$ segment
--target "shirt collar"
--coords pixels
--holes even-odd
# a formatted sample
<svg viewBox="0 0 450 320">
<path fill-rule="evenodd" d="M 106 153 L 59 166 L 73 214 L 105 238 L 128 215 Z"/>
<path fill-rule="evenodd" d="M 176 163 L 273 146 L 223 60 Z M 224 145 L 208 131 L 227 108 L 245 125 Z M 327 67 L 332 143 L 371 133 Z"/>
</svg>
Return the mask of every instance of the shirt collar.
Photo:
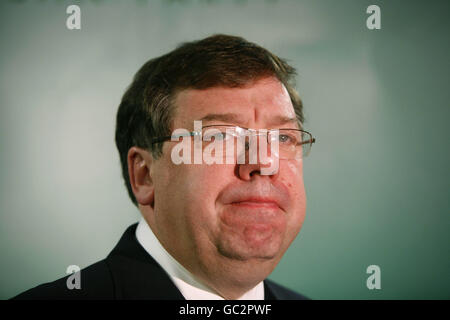
<svg viewBox="0 0 450 320">
<path fill-rule="evenodd" d="M 185 268 L 166 251 L 152 231 L 143 217 L 142 217 L 136 229 L 136 237 L 138 241 L 148 254 L 150 254 L 169 276 L 185 298 L 188 300 L 225 300 L 221 296 L 216 293 L 210 288 L 198 280 Z M 242 295 L 238 300 L 264 300 L 264 285 L 262 281 L 252 289 Z"/>
</svg>

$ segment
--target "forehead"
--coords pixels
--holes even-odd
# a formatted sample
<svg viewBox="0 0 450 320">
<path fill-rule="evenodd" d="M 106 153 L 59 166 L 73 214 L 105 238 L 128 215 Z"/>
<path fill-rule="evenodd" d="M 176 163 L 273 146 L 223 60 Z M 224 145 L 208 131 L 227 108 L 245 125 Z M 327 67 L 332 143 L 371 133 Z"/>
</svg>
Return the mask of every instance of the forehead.
<svg viewBox="0 0 450 320">
<path fill-rule="evenodd" d="M 253 82 L 246 86 L 237 88 L 219 87 L 214 87 L 202 90 L 192 89 L 187 89 L 179 92 L 175 99 L 175 103 L 176 109 L 173 123 L 175 128 L 192 128 L 194 120 L 202 120 L 204 125 L 208 123 L 225 123 L 234 124 L 247 127 L 262 127 L 267 128 L 279 125 L 292 124 L 296 123 L 294 109 L 288 93 L 283 84 L 274 78 L 266 78 Z"/>
</svg>

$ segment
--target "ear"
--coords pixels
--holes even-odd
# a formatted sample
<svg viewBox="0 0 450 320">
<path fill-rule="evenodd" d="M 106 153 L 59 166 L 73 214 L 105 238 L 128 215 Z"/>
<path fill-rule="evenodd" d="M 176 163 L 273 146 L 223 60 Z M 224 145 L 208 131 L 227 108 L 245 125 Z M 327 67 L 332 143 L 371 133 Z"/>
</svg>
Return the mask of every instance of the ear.
<svg viewBox="0 0 450 320">
<path fill-rule="evenodd" d="M 150 175 L 153 158 L 150 152 L 146 150 L 136 147 L 131 147 L 128 152 L 127 156 L 128 170 L 131 187 L 135 197 L 137 201 L 140 205 L 151 205 L 153 208 L 154 200 L 154 188 L 152 178 Z"/>
</svg>

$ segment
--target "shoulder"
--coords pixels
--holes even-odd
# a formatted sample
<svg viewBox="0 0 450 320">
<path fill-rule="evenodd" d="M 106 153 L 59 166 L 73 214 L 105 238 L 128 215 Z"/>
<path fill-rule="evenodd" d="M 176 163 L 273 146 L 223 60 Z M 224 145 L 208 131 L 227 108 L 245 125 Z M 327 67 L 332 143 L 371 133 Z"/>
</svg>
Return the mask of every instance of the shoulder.
<svg viewBox="0 0 450 320">
<path fill-rule="evenodd" d="M 55 281 L 43 284 L 17 295 L 12 299 L 43 300 L 72 300 L 79 299 L 86 300 L 147 299 L 162 299 L 166 300 L 173 299 L 183 299 L 182 295 L 168 275 L 146 251 L 138 242 L 135 236 L 136 224 L 132 224 L 125 232 L 115 247 L 106 258 L 83 269 L 76 275 L 69 275 Z M 80 281 L 81 288 L 68 289 L 67 281 L 70 285 L 77 276 Z"/>
<path fill-rule="evenodd" d="M 283 286 L 271 280 L 267 279 L 264 282 L 267 290 L 266 290 L 268 297 L 270 301 L 270 299 L 285 300 L 309 300 L 311 299 L 307 297 L 290 289 Z"/>
<path fill-rule="evenodd" d="M 69 289 L 67 285 L 67 280 L 71 275 L 64 277 L 52 282 L 42 284 L 26 291 L 12 298 L 14 300 L 37 300 L 58 299 L 62 300 L 69 299 L 114 299 L 114 286 L 107 260 L 102 260 L 81 270 L 79 280 L 80 278 L 81 288 L 77 289 Z"/>
</svg>

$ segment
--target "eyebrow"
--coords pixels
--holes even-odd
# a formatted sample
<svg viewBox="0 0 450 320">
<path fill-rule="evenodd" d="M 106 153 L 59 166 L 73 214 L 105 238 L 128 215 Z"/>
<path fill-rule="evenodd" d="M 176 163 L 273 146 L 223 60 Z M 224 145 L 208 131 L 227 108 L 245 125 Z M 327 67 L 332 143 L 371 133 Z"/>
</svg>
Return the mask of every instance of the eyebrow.
<svg viewBox="0 0 450 320">
<path fill-rule="evenodd" d="M 220 121 L 224 122 L 231 123 L 243 124 L 242 120 L 242 116 L 232 113 L 226 113 L 224 114 L 208 114 L 200 119 L 202 121 L 208 122 L 213 121 Z M 275 116 L 270 118 L 270 123 L 269 121 L 270 126 L 274 126 L 288 124 L 298 124 L 297 118 L 288 117 L 284 116 Z"/>
<path fill-rule="evenodd" d="M 232 122 L 240 122 L 239 118 L 241 118 L 236 114 L 231 113 L 227 113 L 225 114 L 208 114 L 200 119 L 202 121 L 208 122 L 209 121 L 213 121 Z"/>
</svg>

